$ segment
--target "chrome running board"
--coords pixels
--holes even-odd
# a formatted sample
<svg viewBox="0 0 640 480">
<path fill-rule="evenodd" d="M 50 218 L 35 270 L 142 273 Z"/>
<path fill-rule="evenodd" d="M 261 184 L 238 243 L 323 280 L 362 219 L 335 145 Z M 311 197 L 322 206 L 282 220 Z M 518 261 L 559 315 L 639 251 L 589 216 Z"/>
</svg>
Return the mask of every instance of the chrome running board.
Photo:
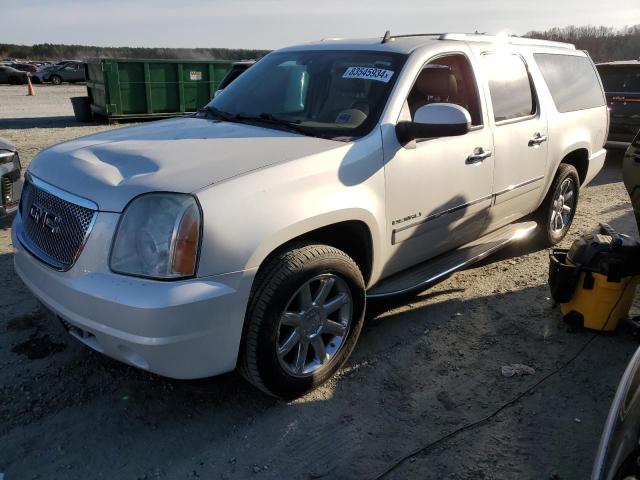
<svg viewBox="0 0 640 480">
<path fill-rule="evenodd" d="M 527 238 L 532 234 L 538 225 L 532 221 L 526 221 L 505 226 L 470 243 L 391 276 L 377 283 L 367 293 L 367 298 L 378 298 L 389 297 L 424 290 L 438 282 L 443 280 L 456 271 L 479 261 L 513 242 Z"/>
</svg>

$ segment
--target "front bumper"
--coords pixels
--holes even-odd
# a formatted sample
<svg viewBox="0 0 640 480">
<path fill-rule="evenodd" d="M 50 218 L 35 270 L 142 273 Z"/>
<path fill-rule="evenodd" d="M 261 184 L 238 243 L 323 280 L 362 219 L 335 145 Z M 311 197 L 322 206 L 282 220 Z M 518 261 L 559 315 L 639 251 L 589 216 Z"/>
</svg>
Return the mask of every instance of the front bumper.
<svg viewBox="0 0 640 480">
<path fill-rule="evenodd" d="M 202 378 L 230 371 L 235 368 L 247 303 L 255 270 L 180 281 L 156 281 L 115 274 L 109 271 L 107 264 L 111 238 L 118 218 L 118 214 L 99 212 L 88 242 L 75 264 L 68 272 L 56 271 L 37 260 L 20 244 L 17 234 L 23 226 L 19 212 L 14 221 L 12 236 L 15 252 L 14 259 L 15 269 L 26 285 L 43 304 L 61 319 L 69 332 L 91 348 L 123 362 L 168 377 L 182 379 Z"/>
</svg>

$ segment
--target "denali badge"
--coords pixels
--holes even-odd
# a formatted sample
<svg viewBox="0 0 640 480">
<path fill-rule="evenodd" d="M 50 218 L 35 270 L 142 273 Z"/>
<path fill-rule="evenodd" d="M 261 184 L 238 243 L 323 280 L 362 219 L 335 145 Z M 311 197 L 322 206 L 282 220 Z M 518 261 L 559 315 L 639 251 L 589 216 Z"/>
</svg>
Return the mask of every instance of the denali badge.
<svg viewBox="0 0 640 480">
<path fill-rule="evenodd" d="M 60 229 L 61 217 L 58 215 L 36 204 L 32 204 L 29 211 L 29 216 L 35 224 L 43 227 L 53 234 L 57 234 Z"/>
</svg>

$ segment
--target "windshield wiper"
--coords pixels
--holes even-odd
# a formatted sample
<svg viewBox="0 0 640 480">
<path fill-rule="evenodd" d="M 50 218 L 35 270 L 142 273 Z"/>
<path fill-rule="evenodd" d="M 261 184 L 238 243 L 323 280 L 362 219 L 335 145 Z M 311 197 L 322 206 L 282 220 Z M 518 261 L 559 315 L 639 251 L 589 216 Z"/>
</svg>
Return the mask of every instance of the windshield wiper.
<svg viewBox="0 0 640 480">
<path fill-rule="evenodd" d="M 290 121 L 276 117 L 269 113 L 262 113 L 258 115 L 240 114 L 234 114 L 220 110 L 214 107 L 207 105 L 197 112 L 211 115 L 225 121 L 237 123 L 250 123 L 254 122 L 282 127 L 286 130 L 308 136 L 329 139 L 333 137 L 316 133 L 312 133 L 309 129 L 292 121 Z"/>
<path fill-rule="evenodd" d="M 284 127 L 286 129 L 293 132 L 308 136 L 321 136 L 313 134 L 306 128 L 294 122 L 276 117 L 269 113 L 262 113 L 256 116 L 252 115 L 242 114 L 235 114 L 235 120 L 246 121 L 251 121 Z"/>
<path fill-rule="evenodd" d="M 198 113 L 204 113 L 209 114 L 218 118 L 222 120 L 231 122 L 236 121 L 236 115 L 223 111 L 211 106 L 207 105 L 198 111 Z"/>
</svg>

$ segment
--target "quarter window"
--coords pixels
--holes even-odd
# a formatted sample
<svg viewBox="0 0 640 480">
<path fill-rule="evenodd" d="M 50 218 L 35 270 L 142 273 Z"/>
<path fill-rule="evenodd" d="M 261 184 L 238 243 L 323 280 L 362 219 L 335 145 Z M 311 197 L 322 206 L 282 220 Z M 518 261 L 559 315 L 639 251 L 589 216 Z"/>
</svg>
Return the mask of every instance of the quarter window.
<svg viewBox="0 0 640 480">
<path fill-rule="evenodd" d="M 606 102 L 597 77 L 596 71 L 588 57 L 571 55 L 551 54 L 534 54 L 535 61 L 538 65 L 551 94 L 558 111 L 562 113 L 603 106 Z"/>
<path fill-rule="evenodd" d="M 535 114 L 536 110 L 535 98 L 526 66 L 522 58 L 518 55 L 505 53 L 488 53 L 483 55 L 484 68 L 487 74 L 491 99 L 493 105 L 494 119 L 498 122 L 526 117 Z"/>
</svg>

